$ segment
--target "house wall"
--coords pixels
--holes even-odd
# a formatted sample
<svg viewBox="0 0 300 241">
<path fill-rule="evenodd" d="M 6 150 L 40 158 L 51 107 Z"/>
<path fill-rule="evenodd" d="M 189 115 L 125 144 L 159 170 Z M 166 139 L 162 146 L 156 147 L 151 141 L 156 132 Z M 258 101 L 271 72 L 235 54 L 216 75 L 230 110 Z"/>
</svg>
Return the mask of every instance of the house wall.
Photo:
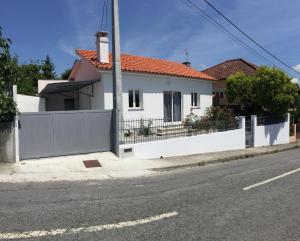
<svg viewBox="0 0 300 241">
<path fill-rule="evenodd" d="M 182 118 L 191 112 L 191 92 L 196 92 L 200 94 L 200 108 L 192 110 L 192 112 L 199 115 L 203 115 L 206 109 L 212 105 L 212 82 L 192 79 L 143 74 L 122 73 L 123 87 L 123 111 L 124 119 L 149 118 L 161 118 L 164 116 L 163 95 L 163 91 L 178 91 L 182 93 Z M 102 79 L 104 86 L 104 109 L 113 109 L 112 80 L 111 72 L 102 72 Z M 128 89 L 137 89 L 141 90 L 143 94 L 142 99 L 143 105 L 141 110 L 130 110 L 128 103 Z"/>
<path fill-rule="evenodd" d="M 100 72 L 97 71 L 97 70 L 92 64 L 85 60 L 80 60 L 80 68 L 78 68 L 78 69 L 75 76 L 74 81 L 92 80 L 100 80 L 101 76 Z"/>
<path fill-rule="evenodd" d="M 88 87 L 82 88 L 79 92 L 79 109 L 81 110 L 94 109 L 104 109 L 104 86 L 103 81 L 101 81 L 96 83 L 91 86 L 86 86 Z"/>
<path fill-rule="evenodd" d="M 38 112 L 45 111 L 46 109 L 45 99 L 43 98 L 31 96 L 17 94 L 17 107 L 20 113 L 29 112 Z"/>
<path fill-rule="evenodd" d="M 252 116 L 253 129 L 254 147 L 270 146 L 272 145 L 285 144 L 289 143 L 289 132 L 290 124 L 289 126 L 290 120 L 290 116 L 288 113 L 288 116 L 285 122 L 273 125 L 257 126 L 257 118 L 256 116 Z"/>
<path fill-rule="evenodd" d="M 151 159 L 163 157 L 179 156 L 222 151 L 232 150 L 245 149 L 245 117 L 241 118 L 240 129 L 233 130 L 201 135 L 188 137 L 177 138 L 157 141 L 122 145 L 120 147 L 120 153 L 125 152 L 122 150 L 129 148 L 133 148 L 133 158 L 140 159 Z"/>
</svg>

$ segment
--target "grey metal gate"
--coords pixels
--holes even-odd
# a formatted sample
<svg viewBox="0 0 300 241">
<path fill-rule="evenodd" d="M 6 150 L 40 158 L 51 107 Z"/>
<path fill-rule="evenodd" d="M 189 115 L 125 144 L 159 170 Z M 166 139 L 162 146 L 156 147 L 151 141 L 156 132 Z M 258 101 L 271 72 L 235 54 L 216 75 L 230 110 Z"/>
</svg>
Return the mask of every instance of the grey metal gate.
<svg viewBox="0 0 300 241">
<path fill-rule="evenodd" d="M 55 156 L 74 154 L 88 153 L 104 151 L 110 151 L 111 147 L 111 142 L 110 138 L 111 132 L 111 122 L 112 112 L 109 110 L 90 110 L 88 111 L 72 111 L 50 112 L 28 113 L 24 113 L 19 116 L 20 158 L 25 159 L 46 157 Z"/>
<path fill-rule="evenodd" d="M 247 120 L 246 123 L 246 146 L 247 148 L 252 147 L 253 147 L 253 141 L 254 143 L 253 138 L 254 138 L 253 133 L 253 124 L 252 120 Z"/>
</svg>

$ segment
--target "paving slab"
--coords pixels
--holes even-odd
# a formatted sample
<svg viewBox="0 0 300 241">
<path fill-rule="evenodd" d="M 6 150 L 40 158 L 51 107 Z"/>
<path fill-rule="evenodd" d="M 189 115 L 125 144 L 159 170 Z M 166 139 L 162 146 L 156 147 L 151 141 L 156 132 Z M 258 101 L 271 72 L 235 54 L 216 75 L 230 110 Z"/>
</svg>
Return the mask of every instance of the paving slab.
<svg viewBox="0 0 300 241">
<path fill-rule="evenodd" d="M 300 147 L 300 142 L 297 143 L 267 147 L 253 148 L 249 148 L 244 150 L 240 150 L 201 154 L 188 156 L 173 157 L 161 159 L 143 160 L 139 160 L 130 158 L 124 159 L 120 159 L 110 152 L 96 153 L 80 155 L 64 156 L 48 158 L 36 159 L 22 161 L 18 163 L 0 164 L 0 182 L 37 182 L 60 181 L 98 180 L 117 178 L 131 178 L 152 175 L 164 171 L 198 166 L 229 161 L 273 153 L 298 148 Z M 87 160 L 98 160 L 102 167 L 86 168 L 83 162 Z"/>
</svg>

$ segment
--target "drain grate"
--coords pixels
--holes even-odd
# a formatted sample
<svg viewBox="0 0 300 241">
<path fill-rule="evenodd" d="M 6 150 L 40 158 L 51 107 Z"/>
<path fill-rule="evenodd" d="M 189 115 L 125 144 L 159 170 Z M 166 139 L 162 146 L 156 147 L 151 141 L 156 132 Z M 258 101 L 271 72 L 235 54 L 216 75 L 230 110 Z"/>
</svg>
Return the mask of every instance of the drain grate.
<svg viewBox="0 0 300 241">
<path fill-rule="evenodd" d="M 102 167 L 102 166 L 98 160 L 87 160 L 83 161 L 83 162 L 86 168 L 89 168 Z"/>
</svg>

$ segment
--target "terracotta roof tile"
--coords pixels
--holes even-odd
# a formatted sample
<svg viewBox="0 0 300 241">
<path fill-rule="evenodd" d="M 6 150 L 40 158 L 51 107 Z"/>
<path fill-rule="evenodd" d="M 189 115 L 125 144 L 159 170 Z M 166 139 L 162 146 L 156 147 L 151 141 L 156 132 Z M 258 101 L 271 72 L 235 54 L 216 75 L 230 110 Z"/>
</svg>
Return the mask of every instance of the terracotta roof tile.
<svg viewBox="0 0 300 241">
<path fill-rule="evenodd" d="M 249 75 L 254 73 L 258 67 L 255 65 L 249 62 L 242 59 L 236 59 L 232 60 L 228 60 L 215 66 L 209 68 L 202 71 L 203 72 L 217 79 L 218 80 L 222 80 L 226 79 L 231 75 L 238 72 L 244 72 L 244 73 Z"/>
<path fill-rule="evenodd" d="M 183 64 L 169 61 L 165 60 L 146 57 L 129 55 L 125 54 L 121 54 L 121 59 L 122 71 L 130 72 L 145 73 L 151 74 L 166 75 L 180 77 L 200 79 L 211 80 L 215 80 L 214 78 L 200 71 L 194 69 Z M 100 69 L 107 70 L 112 69 L 112 56 L 110 53 L 110 63 L 106 64 L 101 63 L 96 60 L 96 51 L 92 50 L 85 50 L 77 49 L 76 54 L 80 57 L 89 61 L 95 66 Z"/>
</svg>

